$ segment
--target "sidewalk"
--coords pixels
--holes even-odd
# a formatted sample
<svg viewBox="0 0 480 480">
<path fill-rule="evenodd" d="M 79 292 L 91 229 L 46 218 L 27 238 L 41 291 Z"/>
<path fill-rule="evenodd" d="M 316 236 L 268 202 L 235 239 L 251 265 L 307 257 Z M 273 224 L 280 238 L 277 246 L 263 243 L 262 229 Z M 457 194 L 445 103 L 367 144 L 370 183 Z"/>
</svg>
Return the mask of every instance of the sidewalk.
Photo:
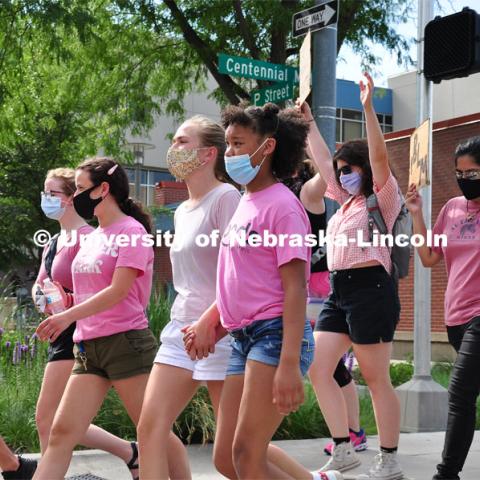
<svg viewBox="0 0 480 480">
<path fill-rule="evenodd" d="M 401 434 L 400 447 L 400 460 L 406 476 L 410 480 L 431 480 L 435 466 L 439 461 L 443 446 L 444 432 L 435 433 Z M 99 451 L 83 451 L 75 453 L 68 474 L 69 476 L 89 473 L 108 480 L 130 480 L 131 477 L 125 465 L 117 458 Z M 327 458 L 323 453 L 323 446 L 330 440 L 326 439 L 316 439 L 314 440 L 282 441 L 274 442 L 283 448 L 301 463 L 311 470 L 318 468 L 326 462 Z M 217 480 L 225 478 L 217 473 L 211 461 L 212 445 L 203 446 L 195 445 L 188 447 L 188 451 L 194 480 Z M 480 431 L 477 431 L 462 476 L 462 480 L 480 480 Z M 364 461 L 362 466 L 345 474 L 346 480 L 355 478 L 355 474 L 363 473 L 370 460 L 375 456 L 378 443 L 377 437 L 369 437 L 369 450 L 359 453 L 360 457 Z M 31 458 L 39 455 L 30 455 Z"/>
</svg>

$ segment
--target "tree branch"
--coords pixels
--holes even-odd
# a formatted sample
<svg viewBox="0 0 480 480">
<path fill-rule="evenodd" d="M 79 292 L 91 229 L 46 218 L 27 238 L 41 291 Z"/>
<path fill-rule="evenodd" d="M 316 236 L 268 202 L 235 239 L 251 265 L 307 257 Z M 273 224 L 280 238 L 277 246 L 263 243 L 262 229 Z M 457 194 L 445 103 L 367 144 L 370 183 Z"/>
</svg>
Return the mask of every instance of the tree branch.
<svg viewBox="0 0 480 480">
<path fill-rule="evenodd" d="M 261 51 L 257 48 L 255 40 L 252 35 L 242 10 L 241 0 L 233 0 L 233 5 L 238 26 L 239 30 L 250 53 L 253 58 L 259 60 L 261 59 Z"/>
<path fill-rule="evenodd" d="M 356 0 L 349 2 L 342 2 L 341 7 L 341 21 L 338 22 L 337 39 L 337 56 L 347 35 L 349 29 L 354 23 L 355 18 L 359 11 L 361 11 L 364 7 L 364 0 Z"/>
<path fill-rule="evenodd" d="M 212 50 L 197 34 L 191 26 L 183 13 L 179 9 L 175 0 L 164 0 L 164 4 L 168 7 L 172 15 L 176 21 L 183 34 L 184 38 L 195 50 L 232 104 L 238 104 L 240 99 L 250 99 L 250 95 L 230 78 L 230 76 L 221 74 L 218 72 L 216 56 Z"/>
</svg>

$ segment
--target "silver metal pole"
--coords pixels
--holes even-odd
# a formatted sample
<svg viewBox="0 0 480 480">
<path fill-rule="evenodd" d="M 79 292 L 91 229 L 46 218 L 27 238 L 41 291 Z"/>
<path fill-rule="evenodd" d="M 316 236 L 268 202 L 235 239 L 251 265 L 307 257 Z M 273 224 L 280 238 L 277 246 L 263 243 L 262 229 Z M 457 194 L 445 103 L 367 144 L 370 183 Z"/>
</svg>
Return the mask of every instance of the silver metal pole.
<svg viewBox="0 0 480 480">
<path fill-rule="evenodd" d="M 444 430 L 446 426 L 448 398 L 447 391 L 433 380 L 430 373 L 431 367 L 431 270 L 423 267 L 417 253 L 415 253 L 414 292 L 414 375 L 412 379 L 396 389 L 400 399 L 402 413 L 401 426 L 401 431 L 408 432 L 424 432 Z M 430 118 L 430 128 L 432 125 L 432 84 L 425 79 L 423 72 L 424 40 L 424 27 L 433 17 L 433 0 L 418 0 L 417 95 L 417 125 L 421 124 L 425 119 Z M 423 200 L 423 210 L 427 229 L 431 229 L 431 184 L 421 189 Z M 430 147 L 429 154 L 429 177 L 432 182 L 432 160 Z M 432 131 L 429 130 L 430 146 L 432 145 Z"/>
<path fill-rule="evenodd" d="M 431 270 L 422 266 L 417 252 L 415 258 L 414 289 L 414 372 L 415 376 L 430 377 L 431 347 Z M 423 73 L 424 41 L 424 27 L 433 18 L 434 10 L 432 0 L 420 0 L 418 4 L 418 15 L 417 78 L 417 127 L 430 117 L 430 130 L 429 135 L 431 143 L 432 109 L 432 91 L 431 82 L 426 80 Z M 427 229 L 431 229 L 431 184 L 422 188 L 423 208 L 425 222 Z M 430 183 L 432 180 L 432 160 L 430 147 L 429 152 L 429 173 Z"/>
<path fill-rule="evenodd" d="M 332 153 L 335 151 L 336 139 L 335 133 L 336 127 L 336 71 L 337 25 L 336 23 L 312 33 L 313 47 L 313 64 L 312 87 L 312 112 L 318 127 L 327 145 Z M 315 5 L 325 4 L 325 0 L 316 0 Z M 339 6 L 337 3 L 337 13 Z M 338 19 L 339 13 L 336 14 Z"/>
</svg>

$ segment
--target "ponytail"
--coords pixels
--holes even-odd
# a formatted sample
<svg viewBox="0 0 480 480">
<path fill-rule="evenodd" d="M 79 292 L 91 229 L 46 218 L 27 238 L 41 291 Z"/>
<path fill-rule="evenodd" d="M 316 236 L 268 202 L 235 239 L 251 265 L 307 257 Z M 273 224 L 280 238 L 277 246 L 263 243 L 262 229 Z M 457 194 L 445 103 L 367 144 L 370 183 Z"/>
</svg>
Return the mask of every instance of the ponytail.
<svg viewBox="0 0 480 480">
<path fill-rule="evenodd" d="M 143 225 L 148 234 L 151 234 L 153 229 L 152 226 L 152 220 L 150 214 L 144 210 L 142 204 L 136 201 L 129 197 L 120 203 L 119 202 L 119 207 L 123 213 L 135 219 Z"/>
</svg>

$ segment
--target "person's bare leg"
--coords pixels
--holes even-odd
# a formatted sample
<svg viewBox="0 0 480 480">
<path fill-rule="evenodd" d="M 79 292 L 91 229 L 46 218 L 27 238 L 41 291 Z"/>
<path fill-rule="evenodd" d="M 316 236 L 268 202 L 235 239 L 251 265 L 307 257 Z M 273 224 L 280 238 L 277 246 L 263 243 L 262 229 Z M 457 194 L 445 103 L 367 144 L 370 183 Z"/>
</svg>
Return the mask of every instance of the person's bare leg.
<svg viewBox="0 0 480 480">
<path fill-rule="evenodd" d="M 309 480 L 313 477 L 310 472 L 285 453 L 281 456 L 275 449 L 271 449 L 273 458 L 269 456 L 269 443 L 276 430 L 284 418 L 273 403 L 273 383 L 276 367 L 253 361 L 248 359 L 246 367 L 244 386 L 233 443 L 233 459 L 238 478 L 243 479 L 286 479 Z M 280 464 L 271 462 L 275 458 Z"/>
<path fill-rule="evenodd" d="M 59 405 L 74 364 L 74 360 L 60 360 L 47 363 L 45 370 L 36 410 L 36 421 L 40 442 L 42 455 L 47 447 L 51 428 L 56 411 Z M 84 437 L 80 442 L 81 445 L 92 449 L 99 449 L 110 453 L 120 458 L 126 463 L 130 461 L 133 455 L 133 451 L 130 442 L 121 439 L 94 425 L 90 425 Z M 130 471 L 133 478 L 138 477 L 138 471 L 134 469 Z"/>
<path fill-rule="evenodd" d="M 127 463 L 133 458 L 133 450 L 130 442 L 122 439 L 95 425 L 91 424 L 82 439 L 80 443 L 83 446 L 92 449 L 97 449 L 102 450 L 118 457 Z M 138 469 L 132 469 L 130 471 L 132 478 L 138 478 Z"/>
<path fill-rule="evenodd" d="M 34 480 L 63 480 L 68 469 L 74 447 L 80 443 L 92 420 L 98 411 L 110 386 L 110 381 L 100 376 L 89 374 L 73 375 L 69 378 L 66 389 L 56 413 L 51 430 L 47 449 L 39 464 L 34 476 Z"/>
<path fill-rule="evenodd" d="M 347 408 L 342 390 L 335 380 L 333 375 L 339 360 L 351 345 L 351 341 L 347 335 L 338 333 L 328 332 L 314 332 L 315 342 L 316 343 L 314 360 L 309 371 L 309 375 L 317 397 L 318 402 L 332 437 L 344 438 L 349 437 Z"/>
<path fill-rule="evenodd" d="M 239 408 L 242 395 L 244 379 L 244 375 L 231 375 L 226 377 L 222 391 L 217 419 L 217 425 L 213 453 L 213 458 L 215 466 L 218 472 L 229 479 L 234 480 L 238 478 L 233 464 L 232 447 L 237 421 Z"/>
<path fill-rule="evenodd" d="M 14 471 L 18 470 L 19 466 L 20 466 L 18 458 L 15 454 L 11 452 L 10 448 L 7 446 L 2 437 L 0 437 L 0 471 Z"/>
<path fill-rule="evenodd" d="M 224 381 L 207 381 L 207 388 L 209 393 L 210 401 L 211 401 L 215 416 L 216 420 L 218 418 L 218 414 L 220 402 Z"/>
<path fill-rule="evenodd" d="M 348 417 L 348 424 L 349 428 L 355 432 L 358 432 L 360 429 L 360 417 L 359 401 L 357 389 L 356 385 L 353 378 L 350 383 L 342 388 L 342 392 L 346 405 Z"/>
<path fill-rule="evenodd" d="M 43 455 L 47 449 L 50 432 L 55 414 L 59 405 L 66 386 L 71 374 L 72 369 L 74 364 L 74 360 L 60 360 L 47 363 L 44 373 L 42 384 L 36 407 L 36 414 L 35 418 L 40 442 L 41 454 Z"/>
<path fill-rule="evenodd" d="M 389 369 L 392 347 L 392 342 L 366 345 L 354 344 L 353 348 L 362 374 L 369 388 L 372 399 L 377 427 L 379 434 L 380 446 L 387 448 L 393 448 L 398 447 L 400 427 L 400 403 L 391 383 Z"/>
<path fill-rule="evenodd" d="M 172 427 L 176 419 L 186 406 L 197 390 L 199 383 L 192 379 L 192 371 L 165 364 L 154 364 L 145 392 L 145 396 L 138 426 L 138 435 L 140 451 L 140 473 L 142 480 L 158 480 L 171 478 L 186 480 L 191 478 L 191 474 L 186 449 L 177 437 L 172 433 Z M 162 446 L 169 444 L 167 452 Z"/>
</svg>

